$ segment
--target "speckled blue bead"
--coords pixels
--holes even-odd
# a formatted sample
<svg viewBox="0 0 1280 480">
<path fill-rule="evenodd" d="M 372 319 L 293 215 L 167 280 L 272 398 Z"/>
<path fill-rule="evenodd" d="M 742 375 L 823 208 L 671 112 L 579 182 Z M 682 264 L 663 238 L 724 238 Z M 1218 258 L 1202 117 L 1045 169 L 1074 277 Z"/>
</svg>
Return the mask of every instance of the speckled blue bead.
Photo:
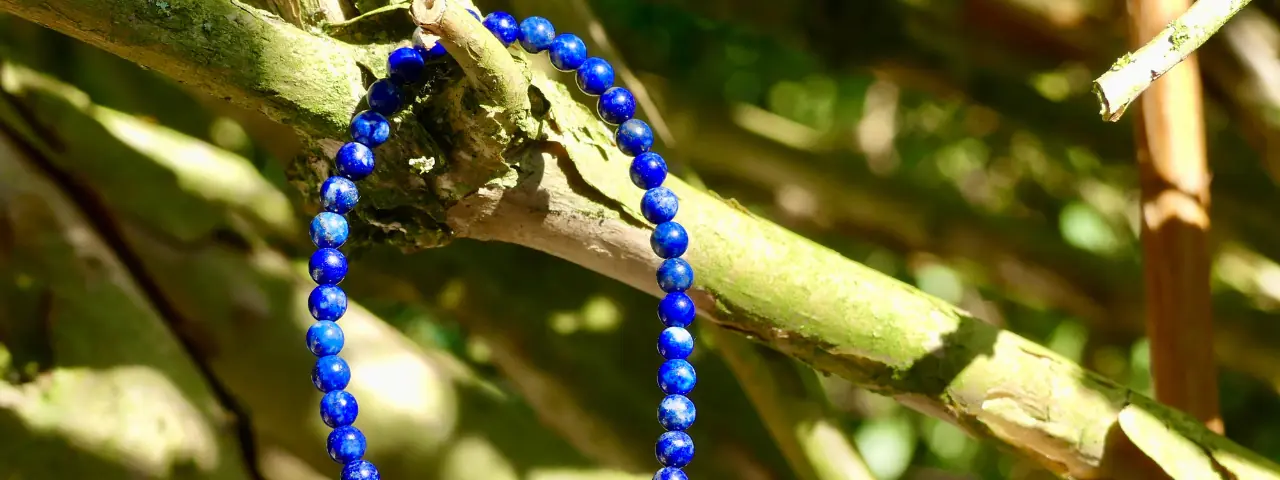
<svg viewBox="0 0 1280 480">
<path fill-rule="evenodd" d="M 375 111 L 367 110 L 361 112 L 354 117 L 350 126 L 350 133 L 354 141 L 371 148 L 375 148 L 385 142 L 390 137 L 390 124 L 384 116 Z"/>
<path fill-rule="evenodd" d="M 349 226 L 346 219 L 341 215 L 330 212 L 321 212 L 313 218 L 309 230 L 311 239 L 316 246 L 322 248 L 337 248 L 345 243 L 349 235 Z"/>
<path fill-rule="evenodd" d="M 385 116 L 390 115 L 398 111 L 403 104 L 403 99 L 399 88 L 390 78 L 385 78 L 376 81 L 371 84 L 366 94 L 366 99 L 370 109 Z"/>
<path fill-rule="evenodd" d="M 651 222 L 658 224 L 664 223 L 672 220 L 678 212 L 679 202 L 677 197 L 672 191 L 665 187 L 656 187 L 646 191 L 642 198 L 641 205 L 641 210 L 644 217 Z"/>
<path fill-rule="evenodd" d="M 319 390 L 323 392 L 327 392 L 344 389 L 348 384 L 350 380 L 351 374 L 348 364 L 342 358 L 335 355 L 329 355 L 317 358 L 312 374 L 313 385 Z"/>
<path fill-rule="evenodd" d="M 655 473 L 653 480 L 688 480 L 688 476 L 679 468 L 666 467 L 661 469 Z"/>
<path fill-rule="evenodd" d="M 417 82 L 421 79 L 425 66 L 425 59 L 421 53 L 415 48 L 411 47 L 401 47 L 391 52 L 388 57 L 388 69 L 389 73 L 388 77 L 393 81 L 399 84 L 409 84 Z"/>
<path fill-rule="evenodd" d="M 320 410 L 322 419 L 328 427 L 335 428 L 350 425 L 354 422 L 358 415 L 359 408 L 355 398 L 352 394 L 344 390 L 337 390 L 326 393 L 320 401 Z"/>
<path fill-rule="evenodd" d="M 689 243 L 689 238 L 685 229 L 677 222 L 671 221 L 659 224 L 655 227 L 651 235 L 651 247 L 655 253 L 662 258 L 674 258 L 683 255 L 687 250 Z"/>
<path fill-rule="evenodd" d="M 679 359 L 665 361 L 660 367 L 658 377 L 658 383 L 664 393 L 682 395 L 686 395 L 691 392 L 696 384 L 696 373 L 692 365 L 685 360 Z"/>
<path fill-rule="evenodd" d="M 639 155 L 650 150 L 653 144 L 654 140 L 653 132 L 646 122 L 642 120 L 633 118 L 622 123 L 618 128 L 616 132 L 615 139 L 618 147 L 623 153 L 633 156 Z"/>
<path fill-rule="evenodd" d="M 511 15 L 505 12 L 499 11 L 493 11 L 483 19 L 483 25 L 505 46 L 509 46 L 516 41 L 519 33 L 519 29 L 516 19 Z"/>
<path fill-rule="evenodd" d="M 600 95 L 597 105 L 597 112 L 601 119 L 611 125 L 619 125 L 633 117 L 636 109 L 636 101 L 632 93 L 624 87 L 612 87 Z"/>
<path fill-rule="evenodd" d="M 669 395 L 660 402 L 658 410 L 658 419 L 660 424 L 668 431 L 683 431 L 689 428 L 694 422 L 696 418 L 696 409 L 694 403 L 689 399 L 682 395 Z"/>
<path fill-rule="evenodd" d="M 549 48 L 549 57 L 552 64 L 555 68 L 563 72 L 573 71 L 580 67 L 585 61 L 587 57 L 587 49 L 584 43 L 577 35 L 566 33 L 557 36 L 553 39 Z"/>
<path fill-rule="evenodd" d="M 694 455 L 694 445 L 691 437 L 682 431 L 670 431 L 664 433 L 660 436 L 656 446 L 656 457 L 663 466 L 680 468 L 690 463 Z"/>
<path fill-rule="evenodd" d="M 338 174 L 354 181 L 359 181 L 372 173 L 375 167 L 375 157 L 370 147 L 358 142 L 348 142 L 341 147 L 334 158 Z"/>
<path fill-rule="evenodd" d="M 664 291 L 667 292 L 685 291 L 692 286 L 694 279 L 694 273 L 692 267 L 684 260 L 680 258 L 672 258 L 664 261 L 659 267 L 656 274 L 658 286 Z"/>
<path fill-rule="evenodd" d="M 445 57 L 448 53 L 437 36 L 427 33 L 420 27 L 414 30 L 413 38 L 414 48 L 422 57 L 426 61 L 436 60 Z"/>
<path fill-rule="evenodd" d="M 640 154 L 633 159 L 630 169 L 630 177 L 633 184 L 642 189 L 650 189 L 658 187 L 662 185 L 668 173 L 666 164 L 664 159 L 657 153 L 651 151 Z"/>
<path fill-rule="evenodd" d="M 552 23 L 543 17 L 531 16 L 521 22 L 519 28 L 519 41 L 523 49 L 530 53 L 539 53 L 550 48 L 553 41 L 556 36 Z"/>
<path fill-rule="evenodd" d="M 682 291 L 669 293 L 659 302 L 658 315 L 663 324 L 668 327 L 679 327 L 684 328 L 691 324 L 696 315 L 696 306 L 688 295 Z"/>
<path fill-rule="evenodd" d="M 306 336 L 306 342 L 309 350 L 318 357 L 336 355 L 340 352 L 344 345 L 344 334 L 341 328 L 333 321 L 325 321 L 314 322 L 308 329 Z"/>
<path fill-rule="evenodd" d="M 576 70 L 576 81 L 579 88 L 585 93 L 595 96 L 599 96 L 612 87 L 615 79 L 614 70 L 608 62 L 598 57 L 590 57 Z"/>
<path fill-rule="evenodd" d="M 313 289 L 309 296 L 308 302 L 311 315 L 317 320 L 324 320 L 335 321 L 342 317 L 348 307 L 348 299 L 343 289 L 335 285 L 319 285 Z"/>
<path fill-rule="evenodd" d="M 341 464 L 345 464 L 361 459 L 365 453 L 367 446 L 364 434 L 357 428 L 353 426 L 344 426 L 335 429 L 329 434 L 327 442 L 328 452 L 333 460 Z"/>
<path fill-rule="evenodd" d="M 341 480 L 381 480 L 380 474 L 376 467 L 371 463 L 365 460 L 358 460 L 360 461 L 350 462 L 343 468 Z"/>
<path fill-rule="evenodd" d="M 321 185 L 320 194 L 322 206 L 326 211 L 338 214 L 346 214 L 358 204 L 359 194 L 356 184 L 350 179 L 336 175 L 330 177 Z"/>
<path fill-rule="evenodd" d="M 468 13 L 469 13 L 477 20 L 482 20 L 481 17 L 480 13 L 476 10 L 472 9 L 467 9 Z"/>
<path fill-rule="evenodd" d="M 677 327 L 668 327 L 660 334 L 658 344 L 658 351 L 665 359 L 685 359 L 693 352 L 694 346 L 694 338 L 685 328 Z"/>
<path fill-rule="evenodd" d="M 341 282 L 347 273 L 348 267 L 346 258 L 340 251 L 330 248 L 320 248 L 310 257 L 309 266 L 310 275 L 317 284 L 324 285 L 335 285 Z"/>
</svg>

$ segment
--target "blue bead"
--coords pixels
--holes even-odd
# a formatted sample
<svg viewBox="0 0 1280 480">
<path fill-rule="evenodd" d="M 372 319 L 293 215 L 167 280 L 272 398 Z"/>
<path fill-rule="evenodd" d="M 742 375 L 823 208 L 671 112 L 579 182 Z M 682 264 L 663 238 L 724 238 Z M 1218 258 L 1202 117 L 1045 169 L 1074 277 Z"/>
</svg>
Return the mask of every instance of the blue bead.
<svg viewBox="0 0 1280 480">
<path fill-rule="evenodd" d="M 689 399 L 682 395 L 669 395 L 663 399 L 660 403 L 658 411 L 658 419 L 661 425 L 668 431 L 683 431 L 688 429 L 694 422 L 696 418 L 696 409 L 694 403 Z"/>
<path fill-rule="evenodd" d="M 341 464 L 345 464 L 359 460 L 364 456 L 367 446 L 364 434 L 354 426 L 344 426 L 334 429 L 328 436 L 327 445 L 329 456 L 335 461 Z"/>
<path fill-rule="evenodd" d="M 665 359 L 685 359 L 691 354 L 694 349 L 694 338 L 685 328 L 677 327 L 667 327 L 660 335 L 658 343 L 658 351 Z"/>
<path fill-rule="evenodd" d="M 332 428 L 336 428 L 353 424 L 358 415 L 359 408 L 354 395 L 344 390 L 338 390 L 325 393 L 320 402 L 321 417 L 325 424 Z"/>
<path fill-rule="evenodd" d="M 694 279 L 694 273 L 692 267 L 684 260 L 680 258 L 672 258 L 664 261 L 658 268 L 656 276 L 659 287 L 664 291 L 669 293 L 679 291 L 684 291 L 692 286 Z"/>
<path fill-rule="evenodd" d="M 654 139 L 653 133 L 650 127 L 642 120 L 632 118 L 626 121 L 618 127 L 615 137 L 617 145 L 622 152 L 628 155 L 635 156 L 649 151 L 653 145 Z"/>
<path fill-rule="evenodd" d="M 309 268 L 311 276 L 316 283 L 322 285 L 335 285 L 341 282 L 345 277 L 348 267 L 346 258 L 340 251 L 330 248 L 320 248 L 310 257 Z"/>
<path fill-rule="evenodd" d="M 323 392 L 327 392 L 344 389 L 348 385 L 351 375 L 348 364 L 342 358 L 335 355 L 329 355 L 318 358 L 313 369 L 312 376 L 313 385 L 319 390 Z"/>
<path fill-rule="evenodd" d="M 384 116 L 374 111 L 362 111 L 353 118 L 350 127 L 350 133 L 354 141 L 364 145 L 370 148 L 374 148 L 382 144 L 389 138 L 390 132 L 390 124 Z"/>
<path fill-rule="evenodd" d="M 339 149 L 335 157 L 335 162 L 338 174 L 354 181 L 359 181 L 372 173 L 375 167 L 375 157 L 370 147 L 358 142 L 348 142 Z"/>
<path fill-rule="evenodd" d="M 325 321 L 314 322 L 309 328 L 306 334 L 306 340 L 309 350 L 318 357 L 336 355 L 340 352 L 344 345 L 344 334 L 341 328 L 333 321 Z"/>
<path fill-rule="evenodd" d="M 358 188 L 352 180 L 344 177 L 335 175 L 328 178 L 321 186 L 320 193 L 323 208 L 327 211 L 339 214 L 344 214 L 352 210 L 358 202 L 359 198 Z"/>
<path fill-rule="evenodd" d="M 308 301 L 310 312 L 316 320 L 322 320 L 336 321 L 345 313 L 348 307 L 348 299 L 342 288 L 334 285 L 321 285 L 314 288 L 310 294 Z"/>
<path fill-rule="evenodd" d="M 672 191 L 665 187 L 656 187 L 646 191 L 642 198 L 641 205 L 641 210 L 644 217 L 651 222 L 658 224 L 664 223 L 670 221 L 676 216 L 679 205 L 679 201 L 677 196 Z"/>
<path fill-rule="evenodd" d="M 630 168 L 630 177 L 632 182 L 638 187 L 646 190 L 661 186 L 665 180 L 667 173 L 667 166 L 664 159 L 657 153 L 650 151 L 637 156 L 634 158 Z"/>
<path fill-rule="evenodd" d="M 653 480 L 688 480 L 688 476 L 681 470 L 677 468 L 666 467 L 661 469 L 655 473 Z"/>
<path fill-rule="evenodd" d="M 655 227 L 651 235 L 651 247 L 655 253 L 662 258 L 674 258 L 683 255 L 687 250 L 689 243 L 688 235 L 685 229 L 677 222 L 671 221 L 659 224 Z"/>
<path fill-rule="evenodd" d="M 694 454 L 694 445 L 690 436 L 680 431 L 670 431 L 664 433 L 660 436 L 656 446 L 656 455 L 659 462 L 665 466 L 678 468 L 683 467 L 692 461 Z"/>
<path fill-rule="evenodd" d="M 612 87 L 601 94 L 597 106 L 597 112 L 601 119 L 611 125 L 619 125 L 633 117 L 636 109 L 636 102 L 632 93 L 624 87 Z"/>
<path fill-rule="evenodd" d="M 419 26 L 414 32 L 412 36 L 414 48 L 422 57 L 426 61 L 431 61 L 445 57 L 448 53 L 439 39 L 434 35 L 427 33 Z"/>
<path fill-rule="evenodd" d="M 688 295 L 681 291 L 667 294 L 660 302 L 658 310 L 658 314 L 660 319 L 665 326 L 672 327 L 686 327 L 691 324 L 696 314 L 696 306 Z"/>
<path fill-rule="evenodd" d="M 480 14 L 477 10 L 471 9 L 467 9 L 468 13 L 469 13 L 477 20 L 482 20 Z"/>
<path fill-rule="evenodd" d="M 499 11 L 494 11 L 484 18 L 483 25 L 494 34 L 495 37 L 505 46 L 510 46 L 518 38 L 519 29 L 516 19 L 511 15 L 505 12 Z"/>
<path fill-rule="evenodd" d="M 549 55 L 552 65 L 557 69 L 563 72 L 573 71 L 580 67 L 585 61 L 587 57 L 587 48 L 581 39 L 573 34 L 568 33 L 558 35 L 553 39 L 549 49 Z"/>
<path fill-rule="evenodd" d="M 519 40 L 523 49 L 530 53 L 540 53 L 550 47 L 556 35 L 552 23 L 543 17 L 531 16 L 520 23 L 519 34 Z"/>
<path fill-rule="evenodd" d="M 380 474 L 376 467 L 371 463 L 365 460 L 348 463 L 344 468 L 341 475 L 341 480 L 380 480 Z"/>
<path fill-rule="evenodd" d="M 696 373 L 692 365 L 685 360 L 679 359 L 665 361 L 660 367 L 658 377 L 658 383 L 664 393 L 669 394 L 682 395 L 686 395 L 691 392 L 696 384 Z"/>
<path fill-rule="evenodd" d="M 326 248 L 337 248 L 344 244 L 349 236 L 349 226 L 344 216 L 330 212 L 321 212 L 312 219 L 309 232 L 312 241 L 317 247 Z"/>
<path fill-rule="evenodd" d="M 578 87 L 585 93 L 595 96 L 600 95 L 612 87 L 615 79 L 614 70 L 607 61 L 597 57 L 590 57 L 577 69 L 576 78 Z"/>
<path fill-rule="evenodd" d="M 423 56 L 416 48 L 408 47 L 401 47 L 391 52 L 388 57 L 388 64 L 389 78 L 393 81 L 399 84 L 409 84 L 414 83 L 420 80 L 425 68 L 425 60 Z"/>
<path fill-rule="evenodd" d="M 391 79 L 384 78 L 376 81 L 371 84 L 366 95 L 366 99 L 370 109 L 385 116 L 393 114 L 400 109 L 403 104 L 403 99 L 400 90 Z"/>
</svg>

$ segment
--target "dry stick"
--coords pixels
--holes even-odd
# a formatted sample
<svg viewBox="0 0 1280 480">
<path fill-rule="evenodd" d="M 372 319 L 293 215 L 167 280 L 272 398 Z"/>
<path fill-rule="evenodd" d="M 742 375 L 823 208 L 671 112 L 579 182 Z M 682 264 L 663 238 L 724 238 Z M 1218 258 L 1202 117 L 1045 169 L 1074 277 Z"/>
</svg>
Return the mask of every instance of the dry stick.
<svg viewBox="0 0 1280 480">
<path fill-rule="evenodd" d="M 1094 81 L 1094 91 L 1101 105 L 1101 114 L 1106 121 L 1117 121 L 1132 102 L 1158 78 L 1191 54 L 1247 4 L 1250 0 L 1201 0 L 1196 2 L 1180 17 L 1168 24 L 1143 47 L 1118 59 L 1108 71 Z"/>
</svg>

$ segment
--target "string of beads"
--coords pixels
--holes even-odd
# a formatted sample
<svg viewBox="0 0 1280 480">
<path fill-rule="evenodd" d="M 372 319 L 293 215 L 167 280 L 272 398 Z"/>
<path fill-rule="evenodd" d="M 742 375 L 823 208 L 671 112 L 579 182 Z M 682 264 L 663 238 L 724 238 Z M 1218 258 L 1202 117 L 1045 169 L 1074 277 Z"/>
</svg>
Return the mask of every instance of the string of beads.
<svg viewBox="0 0 1280 480">
<path fill-rule="evenodd" d="M 635 117 L 636 99 L 625 87 L 614 86 L 615 75 L 611 64 L 597 57 L 588 57 L 586 45 L 578 36 L 568 33 L 557 34 L 548 19 L 534 16 L 519 22 L 506 12 L 494 12 L 481 19 L 478 13 L 470 11 L 505 47 L 517 42 L 528 54 L 547 52 L 552 65 L 559 71 L 576 73 L 576 84 L 586 94 L 598 97 L 596 110 L 603 122 L 616 127 L 615 140 L 620 151 L 634 158 L 630 167 L 631 182 L 645 191 L 641 199 L 641 214 L 655 225 L 650 241 L 654 253 L 664 260 L 655 272 L 658 285 L 667 294 L 659 303 L 658 316 L 666 327 L 659 335 L 657 349 L 664 359 L 656 379 L 665 396 L 659 404 L 657 418 L 666 431 L 658 437 L 654 453 L 662 466 L 654 475 L 654 480 L 688 480 L 682 469 L 694 458 L 694 443 L 686 431 L 696 419 L 696 407 L 687 396 L 696 384 L 696 371 L 686 359 L 693 352 L 694 340 L 687 328 L 695 317 L 695 306 L 685 291 L 693 285 L 694 273 L 688 262 L 681 258 L 689 246 L 688 232 L 674 220 L 680 202 L 674 193 L 662 185 L 668 173 L 664 158 L 651 150 L 655 138 L 649 124 Z M 380 474 L 374 465 L 363 458 L 368 444 L 362 432 L 353 425 L 359 411 L 355 397 L 345 390 L 351 378 L 349 365 L 339 356 L 345 337 L 337 322 L 347 310 L 347 296 L 338 285 L 347 274 L 347 260 L 339 249 L 349 237 L 349 226 L 344 215 L 355 207 L 360 197 L 355 183 L 371 174 L 375 166 L 374 149 L 389 139 L 390 125 L 386 117 L 398 111 L 405 102 L 404 89 L 420 81 L 427 62 L 447 56 L 442 44 L 428 41 L 420 29 L 414 36 L 414 46 L 395 49 L 388 57 L 389 76 L 371 83 L 365 98 L 369 109 L 356 114 L 349 127 L 352 140 L 337 150 L 335 172 L 319 188 L 323 211 L 315 216 L 310 225 L 311 240 L 318 248 L 309 261 L 310 273 L 317 285 L 308 298 L 310 312 L 317 321 L 307 331 L 306 344 L 318 358 L 312 373 L 313 384 L 324 394 L 320 403 L 321 418 L 332 430 L 326 442 L 330 458 L 343 465 L 341 480 L 380 480 Z"/>
</svg>

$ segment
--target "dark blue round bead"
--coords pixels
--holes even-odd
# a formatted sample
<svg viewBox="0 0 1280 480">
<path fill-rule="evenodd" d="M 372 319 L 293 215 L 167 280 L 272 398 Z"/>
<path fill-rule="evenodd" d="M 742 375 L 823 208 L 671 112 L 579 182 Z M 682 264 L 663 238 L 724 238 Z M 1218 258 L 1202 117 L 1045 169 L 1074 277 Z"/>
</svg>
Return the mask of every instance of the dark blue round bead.
<svg viewBox="0 0 1280 480">
<path fill-rule="evenodd" d="M 694 403 L 689 399 L 682 395 L 669 395 L 663 399 L 660 403 L 658 411 L 658 419 L 661 425 L 668 431 L 683 431 L 689 428 L 694 422 L 696 418 L 696 409 Z"/>
<path fill-rule="evenodd" d="M 313 385 L 319 390 L 323 392 L 327 392 L 344 389 L 348 385 L 351 375 L 348 364 L 342 358 L 335 355 L 326 355 L 318 358 L 312 372 L 312 377 Z"/>
<path fill-rule="evenodd" d="M 681 359 L 666 360 L 660 367 L 658 377 L 658 383 L 664 393 L 671 394 L 686 395 L 691 392 L 696 384 L 696 373 L 692 365 L 685 360 Z"/>
<path fill-rule="evenodd" d="M 660 319 L 665 326 L 672 327 L 686 327 L 691 324 L 696 314 L 696 306 L 688 295 L 681 291 L 667 294 L 660 302 L 658 310 L 658 314 Z"/>
<path fill-rule="evenodd" d="M 361 143 L 353 142 L 348 142 L 339 149 L 335 157 L 335 161 L 338 174 L 357 182 L 371 174 L 375 167 L 375 157 L 371 148 Z"/>
<path fill-rule="evenodd" d="M 439 39 L 434 35 L 426 33 L 419 27 L 413 34 L 414 49 L 420 54 L 425 61 L 431 61 L 445 57 L 448 53 Z"/>
<path fill-rule="evenodd" d="M 344 244 L 349 235 L 349 227 L 345 218 L 341 215 L 330 212 L 321 212 L 312 219 L 309 232 L 314 245 L 323 248 L 337 248 Z"/>
<path fill-rule="evenodd" d="M 366 98 L 370 109 L 385 116 L 390 115 L 398 111 L 403 104 L 403 99 L 399 87 L 394 84 L 391 79 L 381 79 L 372 83 L 368 89 Z"/>
<path fill-rule="evenodd" d="M 617 145 L 622 152 L 628 155 L 635 156 L 647 152 L 653 146 L 654 138 L 651 128 L 642 120 L 634 118 L 626 121 L 618 127 L 615 138 Z"/>
<path fill-rule="evenodd" d="M 665 180 L 667 173 L 667 166 L 663 158 L 657 153 L 651 151 L 640 154 L 634 158 L 630 168 L 630 177 L 633 183 L 638 187 L 644 189 L 649 189 L 661 186 Z"/>
<path fill-rule="evenodd" d="M 420 80 L 425 67 L 425 60 L 423 56 L 416 48 L 410 47 L 401 47 L 391 52 L 388 57 L 388 64 L 389 78 L 393 81 L 399 84 L 410 84 Z"/>
<path fill-rule="evenodd" d="M 664 223 L 672 220 L 676 215 L 679 205 L 679 201 L 676 195 L 672 191 L 665 187 L 656 187 L 646 191 L 642 198 L 641 206 L 641 210 L 644 217 L 651 222 L 658 224 Z"/>
<path fill-rule="evenodd" d="M 340 251 L 330 248 L 320 248 L 310 257 L 309 266 L 311 276 L 316 283 L 322 285 L 336 285 L 344 279 L 348 269 L 346 257 Z"/>
<path fill-rule="evenodd" d="M 598 57 L 590 57 L 577 69 L 576 76 L 577 86 L 585 93 L 595 96 L 600 95 L 612 87 L 615 79 L 614 70 L 608 62 Z"/>
<path fill-rule="evenodd" d="M 375 111 L 361 111 L 354 117 L 350 126 L 350 133 L 354 141 L 364 145 L 370 148 L 374 148 L 382 144 L 389 138 L 390 132 L 390 125 L 387 119 L 382 115 Z"/>
<path fill-rule="evenodd" d="M 519 40 L 523 49 L 530 53 L 540 53 L 550 47 L 556 35 L 552 23 L 543 17 L 531 16 L 521 22 L 519 27 Z"/>
<path fill-rule="evenodd" d="M 354 462 L 350 462 L 343 468 L 341 480 L 380 480 L 380 474 L 376 467 L 371 463 L 365 460 L 361 460 Z"/>
<path fill-rule="evenodd" d="M 472 9 L 467 9 L 468 13 L 469 13 L 477 20 L 482 20 L 481 17 L 480 13 L 476 10 Z"/>
<path fill-rule="evenodd" d="M 685 229 L 677 222 L 671 221 L 659 224 L 655 227 L 651 235 L 651 247 L 655 253 L 662 258 L 674 258 L 683 255 L 687 250 L 689 243 L 689 238 Z"/>
<path fill-rule="evenodd" d="M 483 25 L 494 34 L 495 37 L 505 46 L 510 46 L 518 38 L 519 29 L 516 19 L 511 15 L 505 12 L 499 11 L 493 11 L 483 19 Z"/>
<path fill-rule="evenodd" d="M 315 319 L 336 321 L 346 312 L 348 305 L 348 299 L 343 289 L 335 285 L 321 285 L 314 288 L 310 294 L 308 301 L 310 312 Z"/>
<path fill-rule="evenodd" d="M 336 428 L 353 424 L 358 414 L 359 409 L 355 398 L 352 394 L 344 390 L 338 390 L 325 393 L 320 402 L 320 409 L 323 422 L 332 428 Z"/>
<path fill-rule="evenodd" d="M 309 350 L 315 355 L 319 357 L 339 354 L 344 345 L 344 334 L 341 328 L 333 321 L 324 320 L 313 323 L 309 328 L 306 334 L 306 340 Z"/>
<path fill-rule="evenodd" d="M 658 267 L 656 276 L 659 287 L 666 292 L 684 291 L 692 286 L 694 279 L 694 273 L 692 267 L 684 260 L 680 258 L 671 258 L 666 260 Z"/>
<path fill-rule="evenodd" d="M 632 93 L 624 87 L 612 87 L 601 94 L 597 106 L 597 112 L 601 119 L 611 125 L 619 125 L 633 117 L 636 109 L 636 101 Z"/>
<path fill-rule="evenodd" d="M 694 454 L 694 445 L 691 437 L 682 431 L 670 431 L 662 434 L 658 440 L 656 447 L 656 455 L 659 462 L 665 466 L 678 468 L 683 467 L 692 461 Z"/>
<path fill-rule="evenodd" d="M 327 211 L 339 214 L 345 214 L 354 208 L 358 202 L 359 198 L 358 188 L 352 180 L 344 177 L 335 175 L 328 178 L 322 185 L 320 191 L 320 196 L 323 208 Z"/>
<path fill-rule="evenodd" d="M 681 470 L 678 468 L 665 467 L 656 472 L 652 480 L 688 480 L 688 476 Z"/>
<path fill-rule="evenodd" d="M 691 354 L 694 348 L 694 338 L 685 328 L 677 327 L 667 327 L 660 335 L 658 343 L 658 351 L 665 359 L 685 359 Z"/>
<path fill-rule="evenodd" d="M 343 426 L 335 429 L 329 434 L 327 442 L 328 452 L 333 460 L 341 464 L 345 464 L 359 460 L 364 456 L 367 446 L 364 434 L 354 426 Z"/>
<path fill-rule="evenodd" d="M 549 48 L 549 55 L 552 65 L 557 69 L 563 72 L 573 71 L 580 67 L 585 61 L 587 57 L 587 48 L 581 39 L 573 34 L 568 33 L 558 35 L 553 39 Z"/>
</svg>

